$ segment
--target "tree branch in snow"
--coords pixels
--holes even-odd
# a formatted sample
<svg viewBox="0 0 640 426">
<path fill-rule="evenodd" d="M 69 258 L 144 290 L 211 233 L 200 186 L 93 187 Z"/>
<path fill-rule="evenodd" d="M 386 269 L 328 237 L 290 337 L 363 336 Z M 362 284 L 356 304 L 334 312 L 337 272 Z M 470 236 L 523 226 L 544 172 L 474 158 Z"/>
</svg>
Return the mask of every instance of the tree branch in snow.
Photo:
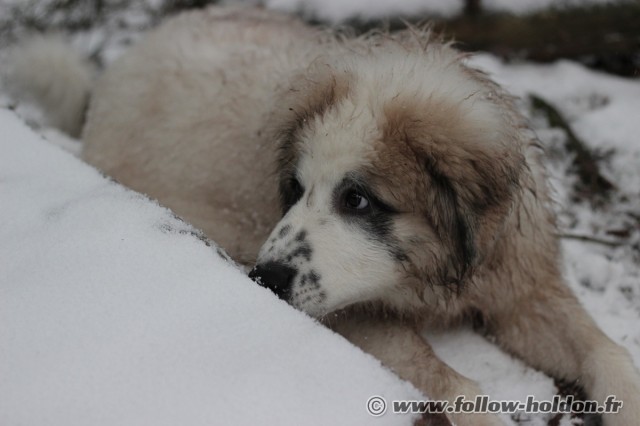
<svg viewBox="0 0 640 426">
<path fill-rule="evenodd" d="M 605 245 L 609 247 L 619 247 L 625 245 L 625 243 L 621 241 L 618 241 L 603 239 L 586 235 L 562 233 L 557 236 L 563 239 L 569 239 L 598 244 Z"/>
<path fill-rule="evenodd" d="M 593 201 L 603 201 L 608 199 L 612 190 L 617 189 L 610 181 L 601 174 L 598 162 L 589 148 L 574 132 L 568 122 L 554 106 L 542 98 L 534 94 L 530 94 L 530 100 L 534 109 L 544 114 L 550 126 L 562 129 L 565 133 L 567 137 L 565 147 L 567 151 L 573 155 L 573 169 L 577 174 L 578 180 L 574 188 L 578 195 L 581 195 Z"/>
</svg>

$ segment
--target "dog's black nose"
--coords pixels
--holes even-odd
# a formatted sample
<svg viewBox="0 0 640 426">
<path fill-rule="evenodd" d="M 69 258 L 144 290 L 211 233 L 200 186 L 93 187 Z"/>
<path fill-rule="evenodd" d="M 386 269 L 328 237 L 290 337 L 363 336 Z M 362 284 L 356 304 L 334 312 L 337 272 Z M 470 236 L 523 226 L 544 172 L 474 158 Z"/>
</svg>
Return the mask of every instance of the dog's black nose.
<svg viewBox="0 0 640 426">
<path fill-rule="evenodd" d="M 284 264 L 276 262 L 268 262 L 261 265 L 257 265 L 249 272 L 249 277 L 260 285 L 271 290 L 281 299 L 288 300 L 293 280 L 297 272 L 297 270 Z"/>
</svg>

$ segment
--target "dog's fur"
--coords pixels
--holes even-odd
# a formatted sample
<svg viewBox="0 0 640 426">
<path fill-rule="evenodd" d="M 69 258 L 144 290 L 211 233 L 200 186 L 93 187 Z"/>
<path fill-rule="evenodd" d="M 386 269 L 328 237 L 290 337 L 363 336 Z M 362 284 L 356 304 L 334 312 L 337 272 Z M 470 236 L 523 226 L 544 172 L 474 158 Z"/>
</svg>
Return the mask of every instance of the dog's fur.
<svg viewBox="0 0 640 426">
<path fill-rule="evenodd" d="M 296 307 L 322 320 L 436 400 L 481 393 L 477 385 L 440 362 L 419 334 L 420 326 L 439 327 L 470 319 L 481 319 L 485 329 L 504 349 L 553 376 L 582 384 L 590 397 L 602 401 L 610 393 L 625 401 L 621 414 L 605 415 L 605 425 L 635 425 L 640 417 L 640 380 L 628 354 L 601 333 L 563 282 L 558 261 L 560 257 L 539 146 L 513 105 L 512 99 L 482 73 L 466 66 L 462 55 L 424 31 L 409 29 L 403 32 L 350 38 L 311 28 L 288 16 L 254 9 L 211 8 L 174 17 L 148 35 L 111 66 L 95 84 L 83 134 L 84 158 L 127 186 L 152 196 L 198 227 L 245 265 L 257 264 L 251 276 Z M 453 417 L 459 425 L 501 425 L 497 417 L 477 414 Z M 56 65 L 47 68 L 55 82 Z"/>
</svg>

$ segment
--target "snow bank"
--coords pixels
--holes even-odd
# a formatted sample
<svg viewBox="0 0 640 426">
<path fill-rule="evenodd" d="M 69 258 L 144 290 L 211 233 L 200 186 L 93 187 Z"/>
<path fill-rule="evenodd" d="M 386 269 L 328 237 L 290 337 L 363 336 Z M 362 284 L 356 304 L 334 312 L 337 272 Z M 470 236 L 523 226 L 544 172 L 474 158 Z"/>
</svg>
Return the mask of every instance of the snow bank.
<svg viewBox="0 0 640 426">
<path fill-rule="evenodd" d="M 364 408 L 371 395 L 382 395 L 390 399 L 419 399 L 419 392 L 381 367 L 379 363 L 250 281 L 238 268 L 226 261 L 213 244 L 208 247 L 196 231 L 153 202 L 99 175 L 96 171 L 28 130 L 11 112 L 0 108 L 0 353 L 0 425 L 156 425 L 410 425 L 412 418 L 389 414 L 373 419 Z"/>
</svg>

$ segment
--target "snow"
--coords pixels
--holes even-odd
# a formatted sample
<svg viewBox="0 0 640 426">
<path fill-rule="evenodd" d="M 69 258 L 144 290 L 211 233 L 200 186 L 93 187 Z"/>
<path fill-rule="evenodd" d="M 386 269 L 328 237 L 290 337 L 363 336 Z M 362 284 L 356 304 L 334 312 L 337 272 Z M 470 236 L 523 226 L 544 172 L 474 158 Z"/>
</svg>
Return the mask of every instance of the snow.
<svg viewBox="0 0 640 426">
<path fill-rule="evenodd" d="M 523 15 L 536 12 L 550 8 L 558 8 L 578 6 L 619 3 L 622 0 L 483 0 L 482 5 L 486 10 L 498 12 L 506 12 L 518 15 Z"/>
<path fill-rule="evenodd" d="M 377 19 L 395 16 L 408 16 L 427 13 L 440 16 L 455 16 L 461 9 L 461 3 L 453 1 L 440 1 L 408 0 L 400 2 L 393 0 L 353 0 L 346 2 L 342 0 L 264 0 L 265 7 L 278 10 L 297 12 L 325 21 L 336 23 L 350 19 Z"/>
<path fill-rule="evenodd" d="M 353 0 L 346 1 L 342 0 L 227 0 L 223 3 L 234 3 L 259 4 L 272 9 L 298 13 L 326 22 L 337 23 L 355 19 L 365 20 L 383 19 L 393 17 L 428 16 L 433 17 L 452 17 L 462 13 L 465 1 L 461 0 Z M 552 7 L 559 8 L 586 5 L 608 4 L 632 0 L 487 0 L 482 0 L 482 9 L 489 12 L 503 12 L 518 15 L 524 15 L 540 11 Z"/>
<path fill-rule="evenodd" d="M 373 420 L 364 409 L 368 397 L 379 394 L 390 399 L 422 398 L 412 386 L 396 378 L 378 362 L 249 280 L 242 271 L 219 255 L 215 245 L 207 246 L 191 227 L 154 202 L 107 179 L 71 155 L 41 139 L 8 110 L 0 109 L 0 254 L 0 425 L 200 425 L 227 424 L 242 425 L 411 424 L 410 416 L 386 415 Z"/>
<path fill-rule="evenodd" d="M 110 181 L 60 148 L 77 153 L 79 144 L 52 129 L 28 130 L 13 113 L 0 107 L 0 424 L 98 425 L 103 424 L 411 424 L 410 419 L 396 416 L 369 417 L 363 407 L 369 396 L 379 394 L 391 399 L 420 398 L 415 390 L 380 367 L 379 363 L 250 282 L 241 271 L 218 256 L 216 248 L 203 244 L 196 231 L 153 202 Z M 469 60 L 524 100 L 522 105 L 548 153 L 548 162 L 560 221 L 566 281 L 608 336 L 628 349 L 640 367 L 640 133 L 640 82 L 591 71 L 576 63 L 561 61 L 548 65 L 505 63 L 493 56 L 481 53 Z M 493 399 L 523 399 L 527 394 L 548 400 L 557 390 L 552 379 L 511 358 L 486 339 L 466 329 L 426 334 L 438 355 L 458 371 L 476 380 Z M 572 196 L 571 185 L 575 178 L 563 143 L 566 135 L 535 114 L 526 100 L 530 92 L 539 95 L 558 108 L 581 139 L 602 157 L 602 173 L 618 187 L 610 204 L 596 209 Z M 336 23 L 355 17 L 406 16 L 423 11 L 449 16 L 460 11 L 463 2 L 443 1 L 265 0 L 268 7 L 297 11 Z M 161 0 L 146 0 L 137 4 L 134 15 L 120 9 L 102 25 L 74 36 L 75 45 L 109 63 L 152 19 L 141 11 L 160 11 Z M 483 6 L 524 14 L 550 4 L 550 0 L 523 1 L 485 0 Z M 546 426 L 547 416 L 504 418 L 509 425 Z M 16 111 L 33 125 L 39 117 L 28 108 L 17 104 Z M 118 25 L 127 15 L 137 29 Z M 575 237 L 584 236 L 613 244 L 579 240 Z M 571 424 L 566 415 L 559 424 Z"/>
<path fill-rule="evenodd" d="M 472 331 L 467 329 L 462 329 L 445 332 L 427 332 L 426 337 L 433 347 L 436 354 L 444 360 L 458 372 L 480 383 L 482 390 L 494 400 L 512 400 L 525 401 L 528 395 L 534 395 L 538 401 L 551 400 L 557 392 L 553 380 L 541 373 L 528 367 L 522 362 L 511 357 L 503 352 L 497 347 Z M 521 422 L 529 426 L 546 426 L 552 415 L 537 414 L 526 416 L 527 423 Z M 500 414 L 505 425 L 515 425 L 519 424 L 507 414 Z M 524 414 L 518 413 L 519 420 L 525 420 Z"/>
</svg>

